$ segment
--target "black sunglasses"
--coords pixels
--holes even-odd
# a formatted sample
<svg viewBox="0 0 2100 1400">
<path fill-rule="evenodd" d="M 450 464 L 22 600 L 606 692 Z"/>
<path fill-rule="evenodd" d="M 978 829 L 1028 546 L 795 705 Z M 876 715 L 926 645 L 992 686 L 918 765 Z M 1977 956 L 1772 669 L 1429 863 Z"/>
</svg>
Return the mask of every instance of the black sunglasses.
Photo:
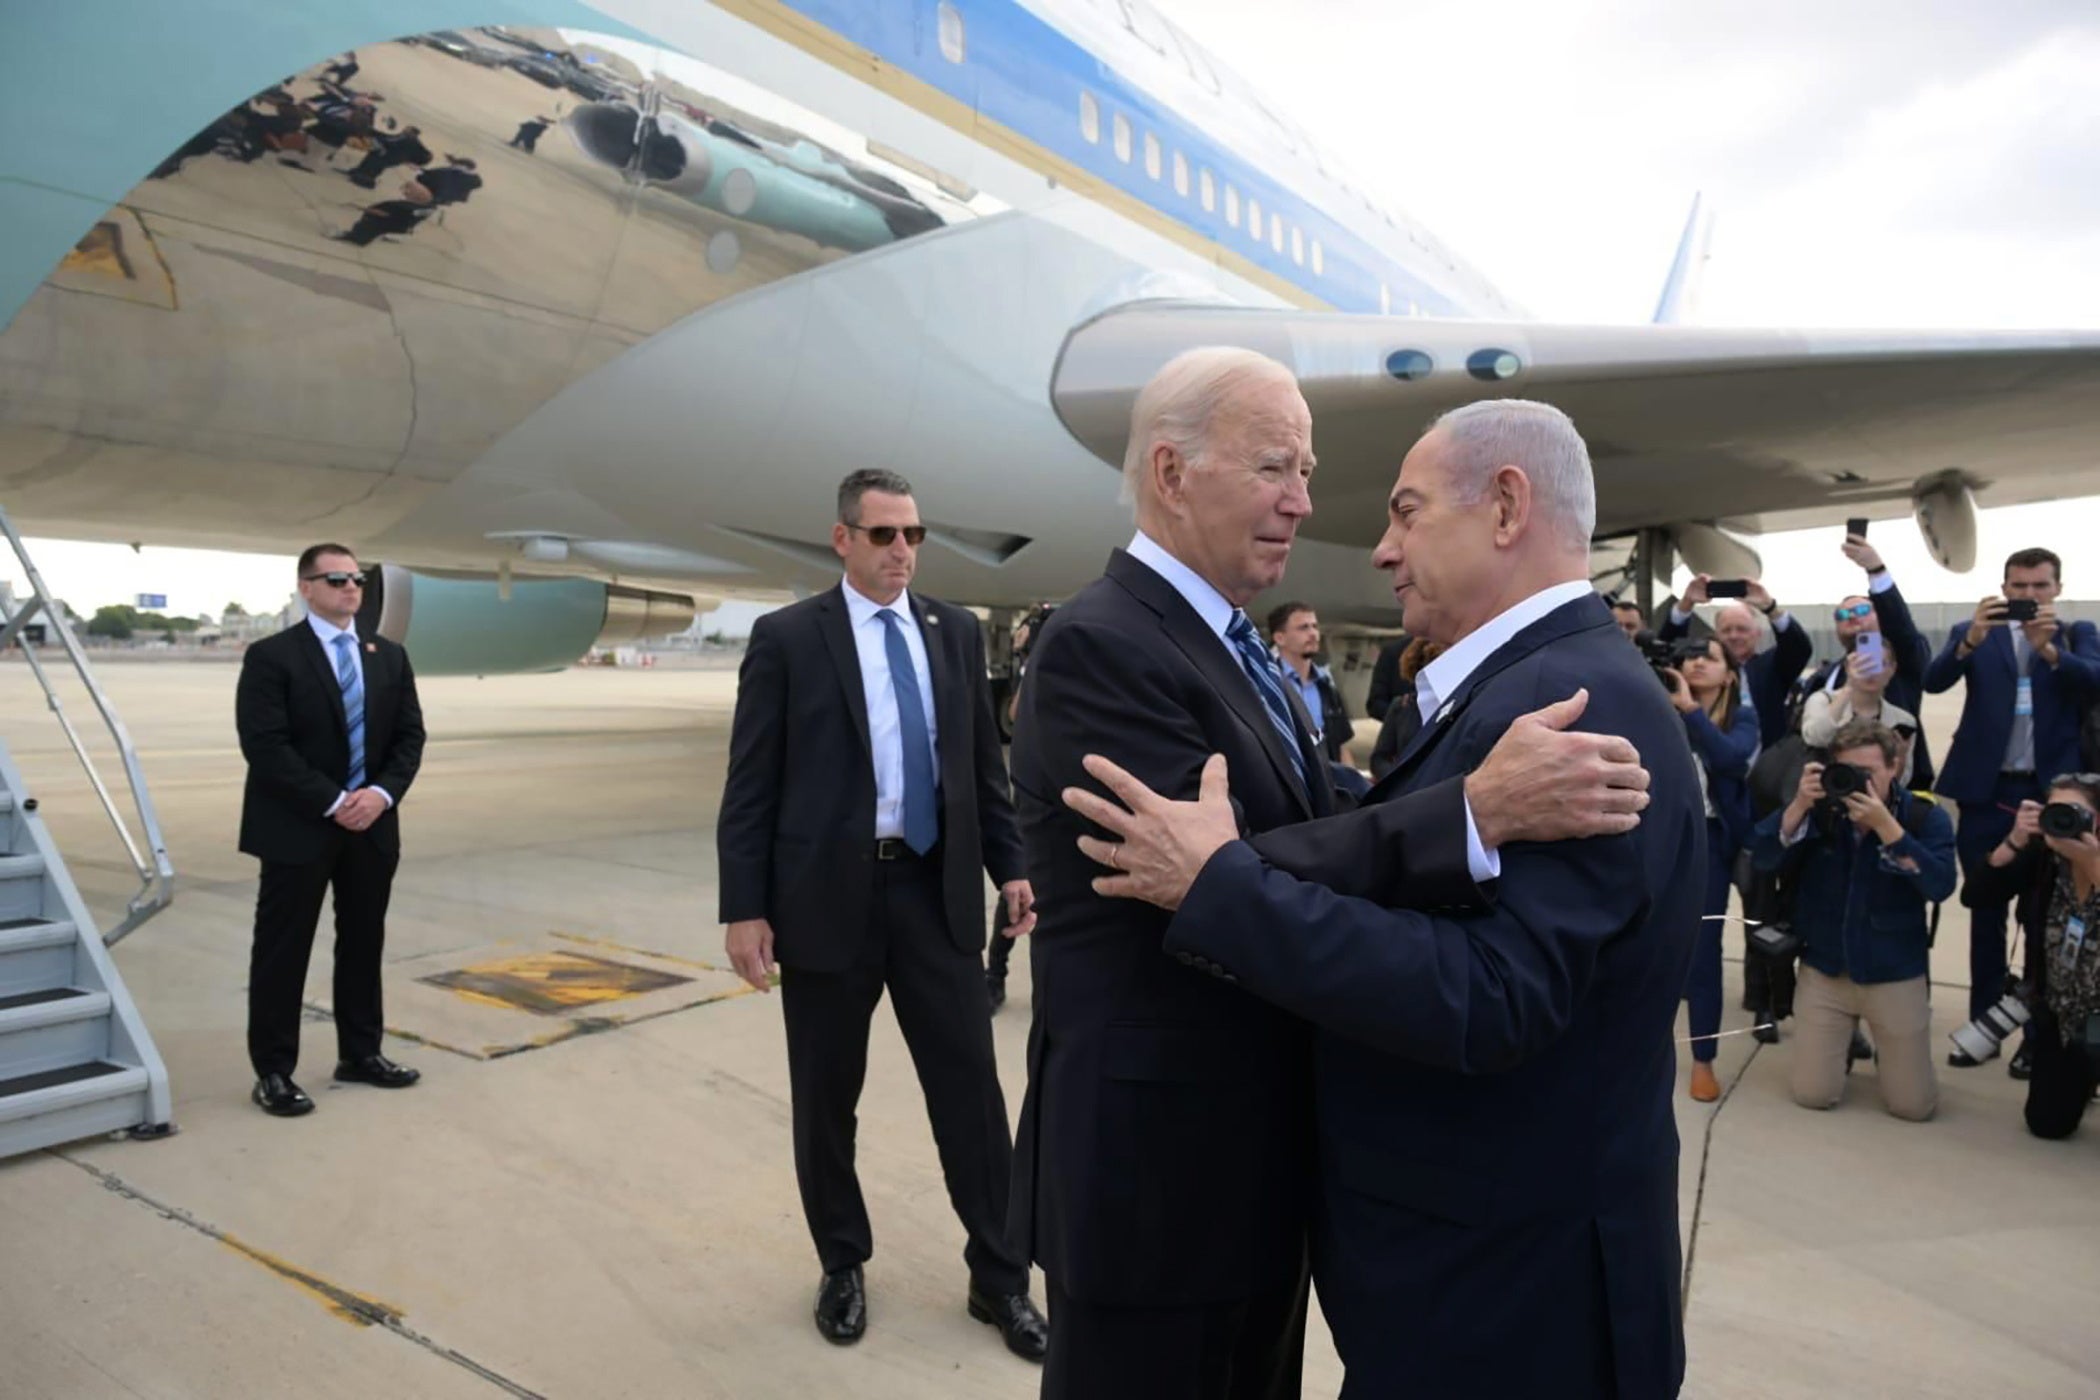
<svg viewBox="0 0 2100 1400">
<path fill-rule="evenodd" d="M 884 525 L 873 527 L 865 527 L 847 524 L 848 530 L 866 534 L 871 543 L 879 547 L 886 547 L 892 544 L 901 532 L 907 544 L 915 548 L 922 543 L 926 535 L 926 529 L 923 525 L 899 526 Z"/>
<path fill-rule="evenodd" d="M 303 576 L 303 581 L 324 581 L 333 587 L 340 588 L 353 585 L 362 587 L 368 576 L 363 572 L 331 571 Z"/>
</svg>

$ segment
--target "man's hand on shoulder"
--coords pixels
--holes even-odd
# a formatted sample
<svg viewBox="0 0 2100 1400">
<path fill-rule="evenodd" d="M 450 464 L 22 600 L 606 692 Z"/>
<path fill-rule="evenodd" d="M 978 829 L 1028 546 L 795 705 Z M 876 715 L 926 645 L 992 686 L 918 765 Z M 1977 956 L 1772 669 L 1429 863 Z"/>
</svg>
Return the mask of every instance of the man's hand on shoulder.
<svg viewBox="0 0 2100 1400">
<path fill-rule="evenodd" d="M 1627 833 L 1636 828 L 1649 800 L 1650 777 L 1631 742 L 1620 736 L 1567 731 L 1586 711 L 1589 692 L 1580 689 L 1569 699 L 1517 718 L 1479 767 L 1465 779 L 1465 794 L 1483 845 L 1491 850 L 1516 841 L 1548 842 Z"/>
</svg>

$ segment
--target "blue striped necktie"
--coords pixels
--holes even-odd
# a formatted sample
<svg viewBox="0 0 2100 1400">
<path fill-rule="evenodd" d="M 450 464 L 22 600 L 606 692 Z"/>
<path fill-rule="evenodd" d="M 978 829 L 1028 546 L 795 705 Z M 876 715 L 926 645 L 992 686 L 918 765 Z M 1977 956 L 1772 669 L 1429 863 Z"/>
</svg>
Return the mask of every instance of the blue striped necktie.
<svg viewBox="0 0 2100 1400">
<path fill-rule="evenodd" d="M 354 651 L 355 638 L 346 632 L 333 638 L 337 653 L 336 674 L 341 690 L 348 732 L 350 766 L 346 788 L 353 793 L 365 787 L 365 691 Z"/>
<path fill-rule="evenodd" d="M 1245 612 L 1235 612 L 1226 634 L 1285 746 L 1301 784 L 1307 785 L 1305 765 L 1296 730 L 1276 664 L 1267 649 L 1260 642 Z"/>
</svg>

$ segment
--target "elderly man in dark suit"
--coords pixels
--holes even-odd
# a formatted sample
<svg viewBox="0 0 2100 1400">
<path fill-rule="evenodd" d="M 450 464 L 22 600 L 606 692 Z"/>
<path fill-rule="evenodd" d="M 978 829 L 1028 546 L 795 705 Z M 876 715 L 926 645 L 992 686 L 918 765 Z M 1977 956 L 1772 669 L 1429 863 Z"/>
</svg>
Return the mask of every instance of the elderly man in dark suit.
<svg viewBox="0 0 2100 1400">
<path fill-rule="evenodd" d="M 968 1312 L 997 1327 L 1014 1353 L 1038 1361 L 1046 1348 L 1046 1325 L 1028 1296 L 1028 1261 L 1005 1236 L 1013 1141 L 996 1069 L 982 966 L 988 872 L 1021 934 L 1034 924 L 977 620 L 967 611 L 909 592 L 924 531 L 909 483 L 889 471 L 856 471 L 841 484 L 832 545 L 846 568 L 841 585 L 758 620 L 741 671 L 718 829 L 720 907 L 730 959 L 749 984 L 764 992 L 778 964 L 786 1030 L 796 1169 L 804 1210 L 823 1270 L 814 1321 L 826 1340 L 847 1345 L 863 1336 L 867 1313 L 863 1265 L 873 1252 L 871 1227 L 854 1167 L 856 1109 L 865 1075 L 871 1016 L 886 987 L 919 1075 L 951 1202 L 967 1231 Z"/>
<path fill-rule="evenodd" d="M 1208 760 L 1198 802 L 1169 802 L 1098 756 L 1087 763 L 1133 811 L 1076 789 L 1067 801 L 1122 842 L 1083 837 L 1081 847 L 1116 870 L 1100 888 L 1176 909 L 1164 946 L 1184 964 L 1318 1026 L 1315 1089 L 1321 1191 L 1313 1270 L 1353 1397 L 1673 1397 L 1683 1378 L 1672 1030 L 1699 916 L 1706 816 L 1693 760 L 1667 699 L 1588 581 L 1595 494 L 1585 445 L 1558 409 L 1513 400 L 1481 402 L 1444 415 L 1404 459 L 1376 564 L 1391 571 L 1409 630 L 1448 648 L 1416 677 L 1425 725 L 1370 799 L 1389 805 L 1467 774 L 1543 699 L 1565 695 L 1584 728 L 1629 740 L 1652 775 L 1654 800 L 1635 824 L 1596 839 L 1503 844 L 1491 906 L 1414 912 L 1355 895 L 1363 866 L 1383 859 L 1380 806 L 1245 839 L 1224 790 L 1230 754 Z"/>
<path fill-rule="evenodd" d="M 253 1100 L 272 1116 L 297 1116 L 313 1110 L 313 1102 L 291 1078 L 297 1060 L 303 989 L 321 904 L 332 888 L 336 926 L 334 1006 L 339 1056 L 335 1079 L 387 1088 L 410 1087 L 420 1074 L 382 1056 L 381 958 L 386 910 L 400 852 L 398 807 L 417 775 L 426 738 L 412 670 L 401 646 L 358 628 L 364 573 L 349 548 L 319 543 L 300 554 L 296 575 L 308 617 L 247 649 L 236 692 L 236 725 L 247 769 L 239 839 L 240 850 L 262 860 L 249 984 L 248 1045 L 257 1080 Z"/>
<path fill-rule="evenodd" d="M 1232 809 L 1255 831 L 1331 814 L 1338 803 L 1301 711 L 1243 606 L 1280 580 L 1296 530 L 1310 512 L 1311 417 L 1288 369 L 1251 351 L 1204 347 L 1171 360 L 1137 397 L 1124 473 L 1139 527 L 1128 548 L 1045 624 L 1022 691 L 1014 745 L 1014 783 L 1043 914 L 1035 939 L 1028 1090 L 1016 1150 L 1015 1212 L 1046 1275 L 1054 1327 L 1043 1395 L 1101 1400 L 1293 1400 L 1300 1394 L 1307 1226 L 1314 1195 L 1312 1037 L 1299 1016 L 1206 974 L 1210 962 L 1165 957 L 1166 914 L 1094 892 L 1095 868 L 1073 844 L 1086 827 L 1059 800 L 1063 790 L 1086 782 L 1084 755 L 1107 752 L 1161 791 L 1191 795 L 1208 754 L 1230 758 Z M 1457 773 L 1374 814 L 1380 856 L 1356 868 L 1364 889 L 1421 905 L 1473 903 L 1499 844 L 1563 831 L 1616 829 L 1637 819 L 1642 773 L 1626 744 L 1529 723 L 1470 780 Z"/>
</svg>

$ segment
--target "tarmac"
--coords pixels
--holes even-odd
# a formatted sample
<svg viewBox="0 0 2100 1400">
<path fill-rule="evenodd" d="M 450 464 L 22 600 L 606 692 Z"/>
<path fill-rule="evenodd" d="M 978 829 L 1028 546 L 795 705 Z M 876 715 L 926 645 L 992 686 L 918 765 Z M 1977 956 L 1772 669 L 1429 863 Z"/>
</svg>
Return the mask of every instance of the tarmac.
<svg viewBox="0 0 2100 1400">
<path fill-rule="evenodd" d="M 303 1120 L 271 1120 L 249 1104 L 242 1017 L 256 868 L 233 849 L 242 769 L 232 726 L 233 666 L 110 663 L 98 672 L 139 745 L 181 882 L 174 906 L 117 947 L 116 959 L 170 1067 L 180 1134 L 165 1141 L 92 1140 L 0 1163 L 0 1400 L 114 1400 L 118 1397 L 751 1397 L 845 1395 L 881 1400 L 1034 1396 L 1040 1375 L 964 1314 L 963 1236 L 947 1204 L 916 1081 L 888 1008 L 878 1013 L 861 1119 L 859 1162 L 876 1234 L 868 1337 L 850 1350 L 825 1345 L 808 1320 L 818 1272 L 794 1191 L 779 1000 L 742 990 L 722 959 L 712 838 L 735 688 L 732 670 L 600 670 L 422 682 L 431 746 L 403 813 L 405 851 L 389 924 L 387 1053 L 425 1071 L 408 1093 L 330 1087 L 329 956 L 316 949 L 302 1080 L 320 1106 Z M 1718 1106 L 1680 1096 L 1691 1397 L 2092 1397 L 2100 1376 L 2100 1121 L 2064 1144 L 2029 1138 L 2003 1064 L 1941 1074 L 1941 1113 L 1921 1126 L 1882 1113 L 1871 1064 L 1858 1067 L 1838 1111 L 1804 1111 L 1786 1095 L 1789 1043 L 1760 1048 L 1744 1033 L 1723 1041 Z M 0 662 L 0 725 L 93 908 L 106 917 L 133 889 L 120 849 L 27 674 Z M 1029 1001 L 1025 958 L 1016 958 L 1010 1001 L 993 1022 L 1010 1113 L 1019 1110 Z M 1965 1007 L 1966 922 L 1950 905 L 1935 956 L 1937 1033 L 1953 1028 Z M 1315 1314 L 1304 1394 L 1334 1396 L 1342 1370 Z M 1955 713 L 1943 697 L 1927 707 L 1927 728 L 1944 743 Z M 1746 1029 L 1732 961 L 1726 1029 Z M 68 692 L 68 713 L 92 729 L 86 699 Z"/>
</svg>

